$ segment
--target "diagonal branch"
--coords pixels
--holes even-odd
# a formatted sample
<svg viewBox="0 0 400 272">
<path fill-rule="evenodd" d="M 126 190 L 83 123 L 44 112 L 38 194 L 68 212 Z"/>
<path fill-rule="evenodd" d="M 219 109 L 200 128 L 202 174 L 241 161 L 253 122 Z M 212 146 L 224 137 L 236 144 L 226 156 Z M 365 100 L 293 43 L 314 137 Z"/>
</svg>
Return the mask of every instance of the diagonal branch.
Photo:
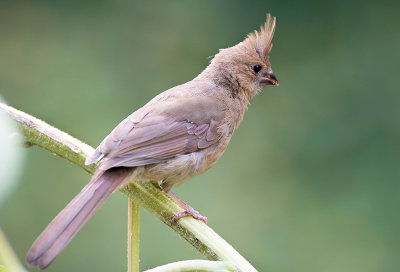
<svg viewBox="0 0 400 272">
<path fill-rule="evenodd" d="M 130 183 L 129 187 L 119 190 L 134 201 L 142 206 L 156 216 L 163 222 L 175 231 L 209 260 L 214 260 L 225 261 L 236 267 L 238 271 L 255 272 L 258 271 L 231 246 L 208 226 L 204 222 L 188 217 L 182 218 L 176 223 L 172 223 L 171 219 L 175 213 L 183 211 L 181 207 L 167 195 L 150 183 Z M 88 145 L 34 117 L 0 102 L 0 108 L 16 121 L 26 143 L 33 145 L 37 145 L 50 151 L 72 162 L 90 173 L 94 173 L 94 166 L 85 166 L 84 161 L 94 150 Z"/>
</svg>

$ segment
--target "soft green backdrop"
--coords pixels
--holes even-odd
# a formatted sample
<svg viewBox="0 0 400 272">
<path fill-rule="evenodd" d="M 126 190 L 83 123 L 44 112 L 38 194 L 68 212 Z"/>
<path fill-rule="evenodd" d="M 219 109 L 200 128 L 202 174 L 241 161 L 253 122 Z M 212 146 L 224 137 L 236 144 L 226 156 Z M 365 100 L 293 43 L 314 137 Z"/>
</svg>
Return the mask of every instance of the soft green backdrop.
<svg viewBox="0 0 400 272">
<path fill-rule="evenodd" d="M 34 115 L 86 142 L 95 147 L 119 121 L 163 90 L 192 79 L 207 65 L 209 57 L 222 48 L 234 45 L 264 22 L 266 13 L 270 12 L 277 17 L 277 28 L 271 58 L 274 71 L 281 83 L 279 87 L 267 87 L 253 102 L 225 154 L 212 170 L 175 189 L 177 194 L 208 217 L 210 225 L 261 271 L 394 271 L 400 269 L 400 94 L 399 90 L 400 36 L 399 1 L 136 1 L 0 1 L 0 94 L 10 105 Z M 50 221 L 83 186 L 91 178 L 87 173 L 46 151 L 34 147 L 26 150 L 18 188 L 0 208 L 0 223 L 21 260 L 36 237 Z M 50 271 L 126 271 L 126 224 L 127 198 L 116 192 L 51 265 Z M 174 261 L 201 257 L 182 240 L 144 210 L 142 214 L 141 259 L 142 269 Z"/>
</svg>

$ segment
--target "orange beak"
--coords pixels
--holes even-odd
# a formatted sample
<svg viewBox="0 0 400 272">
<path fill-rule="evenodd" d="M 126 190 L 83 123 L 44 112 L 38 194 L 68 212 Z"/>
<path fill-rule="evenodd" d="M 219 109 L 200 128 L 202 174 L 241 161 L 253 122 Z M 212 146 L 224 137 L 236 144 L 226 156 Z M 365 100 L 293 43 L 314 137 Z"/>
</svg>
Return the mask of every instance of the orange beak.
<svg viewBox="0 0 400 272">
<path fill-rule="evenodd" d="M 279 82 L 276 77 L 272 71 L 271 71 L 267 73 L 266 74 L 264 77 L 262 77 L 260 81 L 260 85 L 264 86 L 269 85 L 273 85 L 278 86 L 279 84 Z"/>
</svg>

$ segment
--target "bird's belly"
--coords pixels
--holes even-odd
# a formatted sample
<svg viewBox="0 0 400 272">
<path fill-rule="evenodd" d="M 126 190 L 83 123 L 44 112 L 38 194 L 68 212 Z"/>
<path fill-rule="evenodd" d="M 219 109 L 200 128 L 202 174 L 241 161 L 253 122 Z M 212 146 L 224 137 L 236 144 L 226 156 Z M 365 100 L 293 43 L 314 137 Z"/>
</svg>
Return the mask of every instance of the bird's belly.
<svg viewBox="0 0 400 272">
<path fill-rule="evenodd" d="M 187 154 L 180 155 L 161 163 L 145 166 L 136 177 L 137 180 L 158 182 L 165 191 L 169 191 L 173 185 L 181 184 L 192 177 L 200 174 L 211 168 L 221 156 L 226 148 L 218 148 L 217 145 L 207 148 L 203 150 Z"/>
</svg>

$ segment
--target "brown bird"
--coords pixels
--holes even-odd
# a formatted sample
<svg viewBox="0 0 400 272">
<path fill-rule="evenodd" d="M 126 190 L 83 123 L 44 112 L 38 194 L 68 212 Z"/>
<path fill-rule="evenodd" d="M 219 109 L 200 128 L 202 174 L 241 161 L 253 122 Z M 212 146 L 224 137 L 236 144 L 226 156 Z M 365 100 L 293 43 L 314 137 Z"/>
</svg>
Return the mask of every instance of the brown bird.
<svg viewBox="0 0 400 272">
<path fill-rule="evenodd" d="M 241 121 L 251 99 L 266 85 L 278 85 L 278 81 L 272 71 L 269 56 L 272 46 L 272 40 L 275 29 L 275 18 L 268 14 L 265 24 L 260 30 L 250 34 L 245 40 L 232 47 L 220 50 L 214 57 L 204 71 L 191 81 L 162 92 L 145 105 L 124 119 L 102 142 L 91 156 L 86 160 L 86 164 L 99 163 L 95 173 L 91 180 L 83 189 L 53 220 L 34 242 L 26 257 L 27 263 L 32 266 L 36 265 L 41 269 L 46 268 L 67 245 L 85 223 L 117 188 L 124 185 L 123 181 L 130 175 L 129 180 L 155 182 L 166 192 L 170 192 L 173 185 L 179 184 L 211 168 L 224 152 L 235 130 Z M 183 205 L 186 211 L 173 219 L 189 214 L 204 221 L 206 219 L 188 206 Z"/>
</svg>

